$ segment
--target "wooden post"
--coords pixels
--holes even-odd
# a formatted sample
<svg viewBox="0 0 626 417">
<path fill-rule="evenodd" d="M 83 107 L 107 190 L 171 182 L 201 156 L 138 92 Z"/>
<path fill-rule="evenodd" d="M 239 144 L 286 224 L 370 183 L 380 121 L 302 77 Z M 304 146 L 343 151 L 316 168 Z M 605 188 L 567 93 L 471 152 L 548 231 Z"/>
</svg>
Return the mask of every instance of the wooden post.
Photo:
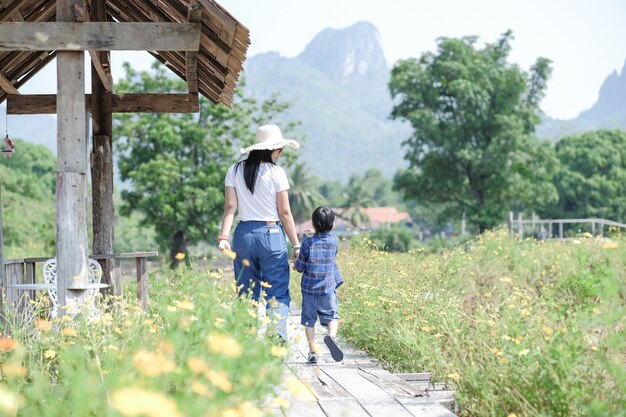
<svg viewBox="0 0 626 417">
<path fill-rule="evenodd" d="M 0 289 L 1 287 L 0 296 L 0 324 L 2 327 L 0 331 L 5 329 L 5 318 L 6 314 L 5 309 L 5 302 L 7 293 L 6 270 L 5 272 L 4 256 L 3 233 L 2 207 L 1 188 L 1 183 L 0 186 Z"/>
<path fill-rule="evenodd" d="M 140 307 L 145 311 L 147 311 L 148 301 L 148 285 L 147 262 L 147 257 L 138 257 L 136 260 L 136 267 L 137 287 L 138 299 Z"/>
<path fill-rule="evenodd" d="M 522 240 L 523 240 L 524 236 L 523 223 L 523 214 L 522 212 L 518 212 L 518 227 L 519 239 Z"/>
<path fill-rule="evenodd" d="M 599 222 L 599 236 L 602 237 L 603 237 L 603 232 L 604 224 L 603 222 Z"/>
<path fill-rule="evenodd" d="M 552 227 L 553 223 L 551 219 L 548 224 L 548 230 L 549 238 L 552 238 L 553 236 L 553 231 Z"/>
<path fill-rule="evenodd" d="M 85 301 L 86 295 L 84 290 L 74 290 L 70 288 L 87 284 L 88 278 L 87 195 L 87 171 L 88 165 L 85 110 L 84 52 L 58 51 L 57 56 L 57 168 L 56 245 L 57 267 L 57 294 L 61 315 L 75 316 Z M 56 0 L 56 16 L 58 22 L 73 22 L 84 9 L 84 0 Z"/>
<path fill-rule="evenodd" d="M 559 238 L 562 239 L 563 239 L 563 222 L 559 222 Z"/>
<path fill-rule="evenodd" d="M 111 92 L 107 92 L 95 64 L 92 61 L 91 69 L 92 91 L 91 99 L 92 119 L 93 147 L 91 158 L 92 202 L 93 235 L 92 252 L 99 254 L 112 254 L 114 246 L 114 220 L 113 191 L 112 122 Z M 113 273 L 114 269 L 113 264 L 114 260 L 110 258 L 98 260 L 102 268 L 102 282 L 110 286 L 101 292 L 115 293 Z M 92 21 L 106 22 L 105 0 L 92 0 L 91 5 L 93 14 Z M 105 70 L 110 69 L 110 53 L 106 51 L 94 51 Z"/>
<path fill-rule="evenodd" d="M 511 211 L 509 211 L 507 221 L 508 228 L 510 237 L 514 237 L 514 227 L 513 212 Z"/>
<path fill-rule="evenodd" d="M 591 225 L 591 232 L 592 236 L 595 236 L 595 222 L 592 222 Z"/>
</svg>

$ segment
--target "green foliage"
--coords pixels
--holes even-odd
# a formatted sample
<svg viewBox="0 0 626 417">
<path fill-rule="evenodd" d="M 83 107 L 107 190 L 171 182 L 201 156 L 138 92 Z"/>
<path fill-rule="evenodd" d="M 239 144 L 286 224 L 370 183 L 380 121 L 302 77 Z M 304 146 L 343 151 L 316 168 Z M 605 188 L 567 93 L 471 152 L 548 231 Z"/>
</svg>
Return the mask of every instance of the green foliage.
<svg viewBox="0 0 626 417">
<path fill-rule="evenodd" d="M 626 299 L 623 294 L 626 283 L 626 242 L 622 239 L 606 242 L 600 239 L 584 238 L 571 243 L 557 241 L 511 240 L 506 231 L 488 232 L 454 249 L 432 254 L 419 250 L 403 254 L 392 254 L 373 249 L 371 245 L 356 245 L 339 253 L 339 264 L 346 282 L 339 291 L 344 323 L 339 330 L 357 345 L 381 359 L 394 371 L 411 372 L 431 372 L 435 382 L 446 382 L 453 387 L 461 409 L 460 416 L 505 416 L 511 414 L 529 417 L 558 416 L 566 417 L 599 416 L 626 417 L 626 368 L 623 361 L 626 350 L 623 328 L 626 323 Z"/>
<path fill-rule="evenodd" d="M 5 258 L 32 256 L 41 256 L 55 252 L 55 210 L 56 158 L 49 149 L 41 145 L 36 145 L 14 138 L 16 152 L 13 158 L 8 159 L 0 158 L 0 180 L 2 196 L 5 254 Z"/>
<path fill-rule="evenodd" d="M 142 225 L 153 226 L 156 234 L 155 238 L 161 250 L 171 249 L 172 261 L 177 252 L 187 253 L 187 244 L 194 244 L 202 240 L 213 241 L 223 212 L 224 178 L 229 166 L 237 160 L 239 148 L 254 142 L 254 131 L 258 125 L 270 122 L 287 107 L 274 98 L 262 103 L 240 96 L 235 108 L 231 110 L 222 105 L 213 105 L 204 98 L 200 98 L 200 114 L 149 114 L 116 116 L 114 129 L 119 156 L 119 166 L 121 179 L 128 182 L 131 188 L 122 192 L 124 203 L 121 210 L 124 215 L 136 210 L 142 213 Z M 126 64 L 126 78 L 117 85 L 117 92 L 136 93 L 140 92 L 165 93 L 185 91 L 185 83 L 168 75 L 166 69 L 156 62 L 151 73 L 146 72 L 136 73 Z M 283 130 L 288 130 L 292 125 L 286 125 Z"/>
<path fill-rule="evenodd" d="M 576 136 L 569 136 L 564 138 L 556 144 L 556 155 L 560 162 L 560 168 L 554 180 L 559 194 L 559 203 L 546 208 L 543 215 L 561 218 L 587 218 L 592 217 L 605 218 L 617 221 L 626 221 L 626 132 L 618 130 L 600 130 Z"/>
<path fill-rule="evenodd" d="M 245 299 L 237 299 L 229 284 L 230 280 L 213 279 L 204 272 L 181 271 L 158 277 L 151 275 L 150 311 L 145 313 L 129 298 L 122 303 L 118 300 L 104 300 L 100 305 L 104 310 L 100 320 L 95 322 L 56 320 L 53 327 L 47 320 L 38 321 L 35 329 L 29 325 L 10 329 L 17 346 L 11 350 L 11 339 L 2 338 L 0 361 L 4 376 L 0 385 L 0 414 L 41 417 L 66 415 L 70 404 L 74 416 L 113 416 L 126 415 L 162 417 L 213 415 L 262 415 L 258 407 L 269 405 L 271 388 L 280 382 L 282 370 L 281 355 L 285 349 L 273 346 L 268 338 L 259 338 L 255 304 Z M 135 288 L 125 288 L 133 294 Z"/>
<path fill-rule="evenodd" d="M 412 230 L 400 225 L 393 225 L 389 227 L 381 227 L 373 231 L 370 235 L 371 239 L 377 247 L 384 251 L 401 252 L 406 252 L 412 248 L 414 241 L 414 233 L 418 230 Z"/>
<path fill-rule="evenodd" d="M 313 210 L 324 203 L 324 198 L 317 189 L 317 178 L 311 175 L 305 164 L 301 163 L 295 165 L 289 176 L 290 185 L 289 196 L 289 201 L 294 220 L 296 224 L 301 223 L 311 218 Z"/>
<path fill-rule="evenodd" d="M 504 212 L 515 206 L 534 206 L 556 200 L 557 195 L 550 181 L 556 167 L 556 161 L 547 146 L 543 146 L 531 135 L 539 119 L 539 105 L 551 70 L 548 59 L 539 58 L 528 74 L 506 60 L 510 52 L 511 32 L 506 32 L 495 44 L 486 44 L 481 50 L 476 47 L 477 37 L 466 37 L 459 39 L 443 38 L 439 40 L 437 53 L 426 52 L 418 59 L 401 60 L 394 66 L 389 86 L 396 103 L 392 113 L 392 118 L 408 120 L 415 132 L 404 144 L 409 147 L 406 156 L 410 166 L 396 175 L 396 186 L 410 199 L 443 205 L 442 219 L 465 211 L 469 220 L 483 230 L 501 221 Z"/>
</svg>

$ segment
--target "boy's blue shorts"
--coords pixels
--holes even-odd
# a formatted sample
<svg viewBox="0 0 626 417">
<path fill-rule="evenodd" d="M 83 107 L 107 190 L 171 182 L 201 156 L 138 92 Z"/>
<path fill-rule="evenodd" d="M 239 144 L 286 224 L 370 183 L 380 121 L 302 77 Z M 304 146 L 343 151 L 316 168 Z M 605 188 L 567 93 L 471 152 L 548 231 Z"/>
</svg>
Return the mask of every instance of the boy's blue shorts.
<svg viewBox="0 0 626 417">
<path fill-rule="evenodd" d="M 314 327 L 318 317 L 319 316 L 320 323 L 325 326 L 332 320 L 338 320 L 338 302 L 336 293 L 334 292 L 327 295 L 312 295 L 304 293 L 302 295 L 302 302 L 301 325 L 308 327 Z"/>
</svg>

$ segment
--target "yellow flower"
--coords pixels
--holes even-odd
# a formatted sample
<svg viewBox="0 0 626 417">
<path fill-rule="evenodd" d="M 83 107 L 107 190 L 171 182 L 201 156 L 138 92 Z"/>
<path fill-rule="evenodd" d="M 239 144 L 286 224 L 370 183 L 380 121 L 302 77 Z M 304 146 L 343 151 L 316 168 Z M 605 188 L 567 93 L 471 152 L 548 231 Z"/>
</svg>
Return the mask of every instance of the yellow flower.
<svg viewBox="0 0 626 417">
<path fill-rule="evenodd" d="M 235 260 L 236 257 L 236 253 L 234 251 L 230 250 L 226 250 L 222 253 L 226 256 L 232 260 Z"/>
<path fill-rule="evenodd" d="M 62 336 L 71 337 L 76 337 L 77 335 L 77 331 L 75 328 L 69 327 L 61 330 L 61 332 L 60 332 Z"/>
<path fill-rule="evenodd" d="M 41 319 L 36 319 L 35 322 L 35 327 L 40 330 L 46 332 L 50 331 L 52 327 L 52 323 L 50 321 Z"/>
<path fill-rule="evenodd" d="M 248 267 L 250 266 L 250 261 L 247 259 L 243 259 L 242 262 L 243 266 Z"/>
<path fill-rule="evenodd" d="M 514 413 L 509 413 L 507 417 L 516 417 L 518 416 Z"/>
<path fill-rule="evenodd" d="M 210 333 L 206 339 L 208 349 L 211 353 L 218 354 L 231 358 L 238 358 L 242 353 L 242 349 L 237 340 L 227 335 L 216 333 Z"/>
<path fill-rule="evenodd" d="M 284 408 L 289 408 L 290 405 L 288 401 L 284 397 L 280 396 L 279 397 L 275 397 L 272 402 L 273 405 L 277 407 Z"/>
<path fill-rule="evenodd" d="M 605 242 L 602 246 L 603 249 L 614 249 L 618 247 L 618 246 L 617 242 L 611 241 Z"/>
<path fill-rule="evenodd" d="M 153 377 L 161 375 L 163 373 L 167 373 L 173 371 L 176 364 L 159 353 L 149 352 L 144 350 L 140 350 L 133 356 L 133 364 L 138 371 L 143 375 Z"/>
<path fill-rule="evenodd" d="M 16 415 L 18 408 L 22 402 L 22 398 L 17 394 L 11 391 L 4 386 L 0 386 L 0 411 L 4 412 L 5 415 Z"/>
<path fill-rule="evenodd" d="M 181 301 L 175 301 L 174 303 L 176 306 L 177 307 L 182 310 L 186 310 L 193 311 L 195 308 L 194 304 L 190 301 L 188 300 L 185 300 Z"/>
<path fill-rule="evenodd" d="M 271 288 L 272 286 L 272 285 L 264 281 L 261 281 L 260 284 L 263 287 L 267 288 Z"/>
<path fill-rule="evenodd" d="M 6 351 L 15 349 L 17 347 L 17 343 L 14 339 L 2 337 L 0 337 L 0 350 L 6 350 Z"/>
<path fill-rule="evenodd" d="M 204 384 L 201 383 L 197 381 L 193 381 L 191 385 L 191 390 L 196 394 L 204 397 L 211 398 L 214 396 L 213 392 Z"/>
<path fill-rule="evenodd" d="M 217 317 L 214 322 L 215 327 L 219 328 L 223 327 L 224 321 L 224 319 L 219 317 Z"/>
<path fill-rule="evenodd" d="M 223 371 L 217 371 L 209 369 L 204 372 L 205 377 L 216 387 L 222 390 L 223 392 L 228 393 L 232 392 L 232 385 L 228 378 L 227 374 Z"/>
<path fill-rule="evenodd" d="M 180 261 L 181 260 L 185 259 L 185 253 L 180 252 L 175 255 L 175 259 Z"/>
<path fill-rule="evenodd" d="M 53 350 L 46 350 L 44 353 L 44 358 L 47 359 L 54 359 L 56 356 L 56 352 Z"/>
<path fill-rule="evenodd" d="M 457 373 L 451 373 L 447 375 L 447 378 L 454 381 L 459 381 L 460 379 L 460 375 Z"/>
<path fill-rule="evenodd" d="M 309 400 L 313 401 L 316 399 L 315 397 L 302 381 L 297 378 L 293 376 L 288 376 L 285 381 L 285 388 L 290 392 L 297 398 L 301 400 Z"/>
<path fill-rule="evenodd" d="M 547 335 L 551 335 L 553 333 L 553 329 L 551 327 L 543 325 L 542 328 L 543 332 Z"/>
<path fill-rule="evenodd" d="M 18 365 L 8 364 L 6 364 L 2 366 L 1 371 L 3 375 L 24 377 L 25 376 L 27 372 L 26 368 L 23 367 Z"/>
<path fill-rule="evenodd" d="M 178 410 L 175 401 L 161 393 L 148 391 L 143 389 L 130 387 L 118 390 L 111 395 L 111 401 L 113 405 L 122 415 L 130 417 L 137 417 L 141 416 L 152 417 L 182 417 Z"/>
<path fill-rule="evenodd" d="M 187 361 L 188 366 L 191 371 L 198 374 L 208 370 L 208 367 L 206 363 L 201 359 L 193 357 L 190 357 Z"/>
<path fill-rule="evenodd" d="M 271 347 L 271 351 L 270 352 L 272 356 L 279 357 L 285 357 L 288 353 L 288 352 L 287 348 L 280 346 L 275 346 L 275 345 Z"/>
</svg>

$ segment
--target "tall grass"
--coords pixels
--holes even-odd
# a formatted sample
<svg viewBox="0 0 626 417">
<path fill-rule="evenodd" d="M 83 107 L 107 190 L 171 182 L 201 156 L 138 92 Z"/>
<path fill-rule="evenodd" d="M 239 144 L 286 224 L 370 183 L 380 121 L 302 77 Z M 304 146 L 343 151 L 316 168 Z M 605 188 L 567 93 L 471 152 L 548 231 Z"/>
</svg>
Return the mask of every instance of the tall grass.
<svg viewBox="0 0 626 417">
<path fill-rule="evenodd" d="M 33 326 L 16 326 L 0 338 L 0 414 L 24 416 L 168 416 L 260 416 L 272 395 L 272 387 L 280 381 L 284 348 L 271 345 L 271 341 L 257 336 L 256 306 L 250 301 L 237 299 L 229 281 L 224 285 L 221 276 L 204 272 L 181 271 L 167 273 L 161 277 L 151 276 L 150 311 L 145 314 L 133 301 L 105 300 L 101 305 L 108 305 L 98 321 L 89 323 L 81 320 L 36 320 Z M 37 314 L 46 310 L 38 303 L 34 307 Z"/>
<path fill-rule="evenodd" d="M 580 416 L 626 416 L 626 337 L 623 331 L 626 320 L 626 246 L 623 240 L 605 241 L 588 238 L 567 242 L 515 241 L 504 231 L 486 233 L 460 247 L 438 254 L 428 254 L 420 249 L 408 254 L 391 254 L 379 251 L 366 238 L 355 243 L 341 255 L 340 264 L 347 282 L 340 291 L 342 323 L 340 331 L 357 345 L 383 360 L 394 371 L 431 371 L 435 380 L 452 382 L 464 416 Z"/>
</svg>

